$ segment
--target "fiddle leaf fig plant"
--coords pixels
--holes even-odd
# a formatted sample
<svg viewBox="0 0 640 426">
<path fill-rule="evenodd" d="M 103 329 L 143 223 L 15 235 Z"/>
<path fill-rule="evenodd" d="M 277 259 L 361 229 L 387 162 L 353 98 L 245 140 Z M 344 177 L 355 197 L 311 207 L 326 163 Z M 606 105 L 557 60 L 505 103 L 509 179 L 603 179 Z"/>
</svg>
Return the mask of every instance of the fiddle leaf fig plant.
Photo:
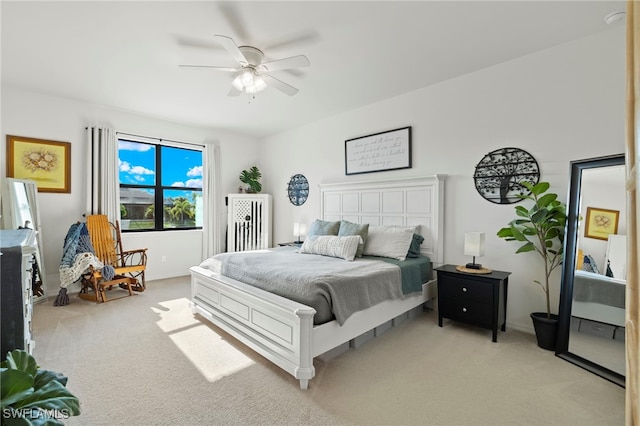
<svg viewBox="0 0 640 426">
<path fill-rule="evenodd" d="M 59 419 L 79 415 L 81 410 L 79 400 L 66 387 L 67 377 L 59 373 L 39 369 L 35 359 L 25 350 L 17 349 L 7 353 L 6 360 L 0 364 L 0 407 L 2 414 L 2 424 L 29 425 L 64 425 Z"/>
<path fill-rule="evenodd" d="M 566 205 L 557 200 L 557 194 L 547 192 L 550 186 L 549 182 L 540 182 L 534 185 L 527 182 L 520 183 L 530 191 L 530 195 L 519 195 L 524 200 L 529 200 L 533 202 L 530 208 L 519 205 L 515 207 L 517 218 L 511 221 L 507 226 L 502 228 L 497 232 L 497 236 L 508 241 L 514 241 L 522 243 L 515 253 L 535 252 L 544 260 L 544 283 L 534 280 L 542 289 L 546 297 L 547 318 L 551 318 L 550 299 L 549 289 L 550 285 L 550 278 L 552 271 L 562 264 L 566 221 Z"/>
<path fill-rule="evenodd" d="M 260 171 L 256 166 L 252 166 L 249 170 L 243 170 L 239 177 L 240 181 L 248 185 L 247 192 L 258 193 L 262 191 L 262 186 L 259 180 L 262 176 Z"/>
</svg>

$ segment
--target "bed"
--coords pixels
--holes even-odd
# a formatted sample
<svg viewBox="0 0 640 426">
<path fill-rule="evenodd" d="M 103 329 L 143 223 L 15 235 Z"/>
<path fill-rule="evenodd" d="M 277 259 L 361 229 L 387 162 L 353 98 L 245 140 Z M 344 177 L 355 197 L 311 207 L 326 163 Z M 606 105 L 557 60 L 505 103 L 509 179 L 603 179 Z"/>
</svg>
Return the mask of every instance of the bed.
<svg viewBox="0 0 640 426">
<path fill-rule="evenodd" d="M 332 320 L 314 325 L 316 309 L 223 275 L 217 270 L 198 265 L 191 267 L 192 310 L 239 340 L 299 380 L 301 389 L 307 389 L 309 382 L 315 375 L 313 359 L 421 306 L 436 295 L 436 282 L 432 275 L 423 283 L 421 290 L 374 304 L 370 307 L 350 313 L 344 321 Z M 328 221 L 349 221 L 354 223 L 378 225 L 415 226 L 418 233 L 424 237 L 419 253 L 430 259 L 433 268 L 443 264 L 443 242 L 444 174 L 419 178 L 324 184 L 320 185 L 321 208 L 320 219 Z"/>
<path fill-rule="evenodd" d="M 581 319 L 589 320 L 618 327 L 625 327 L 625 301 L 626 281 L 591 272 L 576 270 L 574 278 L 574 284 L 572 310 L 572 316 Z"/>
</svg>

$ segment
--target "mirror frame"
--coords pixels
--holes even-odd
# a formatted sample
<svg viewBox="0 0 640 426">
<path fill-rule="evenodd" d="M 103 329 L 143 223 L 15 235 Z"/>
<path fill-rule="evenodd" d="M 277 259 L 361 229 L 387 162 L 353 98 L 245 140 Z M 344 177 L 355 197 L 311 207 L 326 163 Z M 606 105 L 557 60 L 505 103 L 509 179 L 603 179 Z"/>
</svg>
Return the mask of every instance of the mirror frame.
<svg viewBox="0 0 640 426">
<path fill-rule="evenodd" d="M 611 370 L 601 365 L 595 363 L 569 351 L 569 340 L 571 324 L 571 313 L 573 296 L 574 274 L 577 252 L 578 229 L 580 213 L 580 197 L 582 186 L 582 172 L 585 170 L 625 164 L 625 154 L 619 154 L 608 156 L 574 161 L 570 162 L 570 178 L 569 195 L 567 205 L 567 223 L 565 231 L 564 252 L 564 258 L 562 267 L 561 288 L 559 306 L 559 320 L 556 347 L 556 356 L 566 360 L 623 387 L 625 386 L 625 376 Z"/>
<path fill-rule="evenodd" d="M 0 218 L 1 229 L 18 229 L 22 224 L 17 222 L 18 212 L 17 213 L 18 206 L 15 205 L 16 193 L 14 184 L 19 183 L 24 185 L 32 217 L 32 228 L 36 233 L 36 241 L 37 249 L 35 254 L 38 265 L 44 295 L 33 299 L 34 303 L 38 303 L 47 300 L 47 286 L 48 282 L 46 276 L 43 253 L 44 249 L 42 238 L 42 223 L 40 217 L 40 210 L 37 198 L 37 184 L 34 180 L 24 179 L 12 178 L 6 177 L 0 189 L 1 196 L 0 201 L 2 209 L 2 214 Z"/>
</svg>

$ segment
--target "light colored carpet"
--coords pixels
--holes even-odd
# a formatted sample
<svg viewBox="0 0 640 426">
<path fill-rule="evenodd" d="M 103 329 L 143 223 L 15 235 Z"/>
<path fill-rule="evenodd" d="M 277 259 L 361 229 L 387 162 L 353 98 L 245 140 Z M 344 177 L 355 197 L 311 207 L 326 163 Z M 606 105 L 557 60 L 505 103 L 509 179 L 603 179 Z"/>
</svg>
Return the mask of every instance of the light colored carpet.
<svg viewBox="0 0 640 426">
<path fill-rule="evenodd" d="M 296 380 L 222 331 L 193 315 L 188 306 L 190 290 L 188 277 L 149 282 L 145 292 L 103 304 L 96 304 L 71 296 L 71 305 L 54 308 L 52 300 L 36 305 L 34 313 L 35 358 L 43 368 L 61 372 L 69 377 L 68 387 L 81 401 L 82 415 L 65 420 L 67 425 L 190 425 L 203 424 L 320 425 L 343 424 L 382 425 L 624 425 L 624 389 L 567 362 L 536 346 L 534 336 L 512 330 L 499 334 L 497 343 L 491 343 L 491 331 L 462 325 L 446 320 L 443 328 L 437 327 L 437 314 L 427 312 L 328 362 L 315 361 L 316 374 L 306 391 L 300 390 Z M 113 289 L 109 297 L 122 291 Z"/>
</svg>

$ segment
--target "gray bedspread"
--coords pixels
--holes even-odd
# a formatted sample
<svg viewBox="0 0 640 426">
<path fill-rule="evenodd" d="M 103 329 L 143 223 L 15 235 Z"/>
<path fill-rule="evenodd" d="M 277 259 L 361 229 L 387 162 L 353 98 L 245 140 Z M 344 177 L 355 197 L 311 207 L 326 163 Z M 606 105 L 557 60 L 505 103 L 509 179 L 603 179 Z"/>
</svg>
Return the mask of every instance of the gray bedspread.
<svg viewBox="0 0 640 426">
<path fill-rule="evenodd" d="M 573 290 L 573 296 L 576 301 L 598 303 L 612 306 L 625 309 L 625 299 L 626 285 L 624 281 L 611 278 L 596 273 L 580 271 L 575 271 Z"/>
<path fill-rule="evenodd" d="M 354 312 L 368 308 L 385 300 L 403 297 L 401 285 L 400 269 L 396 266 L 380 261 L 360 258 L 352 262 L 325 256 L 294 253 L 290 250 L 276 250 L 230 253 L 219 254 L 214 257 L 221 262 L 221 273 L 226 276 L 309 306 L 315 308 L 314 324 L 321 324 L 336 319 L 341 326 Z"/>
</svg>

